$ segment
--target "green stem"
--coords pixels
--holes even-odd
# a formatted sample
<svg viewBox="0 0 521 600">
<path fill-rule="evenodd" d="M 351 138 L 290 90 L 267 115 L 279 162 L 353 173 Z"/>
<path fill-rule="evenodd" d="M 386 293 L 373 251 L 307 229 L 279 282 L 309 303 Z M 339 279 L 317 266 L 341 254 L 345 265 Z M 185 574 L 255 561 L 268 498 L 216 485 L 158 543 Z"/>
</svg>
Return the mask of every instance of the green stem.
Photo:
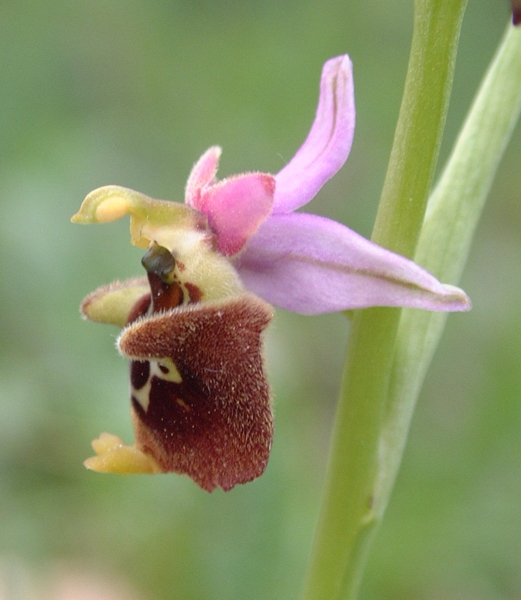
<svg viewBox="0 0 521 600">
<path fill-rule="evenodd" d="M 413 256 L 424 217 L 426 204 L 433 180 L 447 112 L 454 71 L 460 28 L 467 0 L 416 0 L 413 39 L 405 89 L 386 178 L 373 232 L 373 240 L 380 244 L 408 257 Z"/>
<path fill-rule="evenodd" d="M 509 25 L 505 36 L 482 83 L 456 143 L 449 161 L 429 202 L 427 215 L 414 260 L 444 281 L 457 284 L 466 262 L 475 230 L 499 163 L 521 111 L 521 30 Z M 400 464 L 410 422 L 424 377 L 444 327 L 448 315 L 422 311 L 404 310 L 399 328 L 390 384 L 383 442 L 384 462 L 380 487 L 383 496 L 389 496 Z"/>
<path fill-rule="evenodd" d="M 356 598 L 368 550 L 387 501 L 379 495 L 379 450 L 394 349 L 401 310 L 377 308 L 355 312 L 339 404 L 336 417 L 323 501 L 304 594 L 305 600 L 344 600 Z M 417 0 L 411 53 L 403 100 L 388 171 L 373 235 L 374 241 L 410 257 L 414 252 L 423 220 L 426 203 L 434 172 L 447 110 L 459 33 L 466 0 Z"/>
</svg>

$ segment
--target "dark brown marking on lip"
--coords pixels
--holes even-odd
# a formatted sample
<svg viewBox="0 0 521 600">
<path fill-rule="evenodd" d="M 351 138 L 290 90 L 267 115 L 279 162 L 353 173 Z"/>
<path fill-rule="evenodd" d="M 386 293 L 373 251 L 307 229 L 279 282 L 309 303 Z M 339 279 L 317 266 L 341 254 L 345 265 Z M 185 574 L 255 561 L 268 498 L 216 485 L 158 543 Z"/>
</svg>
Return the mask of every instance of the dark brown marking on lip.
<svg viewBox="0 0 521 600">
<path fill-rule="evenodd" d="M 131 384 L 134 390 L 139 390 L 143 388 L 148 381 L 150 374 L 150 365 L 149 361 L 139 361 L 135 360 L 131 361 L 130 370 L 130 378 Z"/>
</svg>

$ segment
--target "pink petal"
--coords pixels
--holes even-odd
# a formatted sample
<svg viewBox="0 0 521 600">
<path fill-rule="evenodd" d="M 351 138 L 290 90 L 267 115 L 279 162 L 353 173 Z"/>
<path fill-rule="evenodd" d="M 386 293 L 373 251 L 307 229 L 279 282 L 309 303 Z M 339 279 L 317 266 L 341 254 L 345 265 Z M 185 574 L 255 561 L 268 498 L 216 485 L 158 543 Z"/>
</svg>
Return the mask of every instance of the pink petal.
<svg viewBox="0 0 521 600">
<path fill-rule="evenodd" d="M 274 215 L 261 226 L 237 261 L 237 268 L 246 287 L 267 301 L 284 309 L 303 314 L 315 314 L 376 306 L 395 306 L 412 307 L 438 311 L 462 311 L 470 309 L 470 301 L 461 289 L 441 283 L 418 265 L 369 241 L 341 224 L 322 217 L 300 213 Z"/>
<path fill-rule="evenodd" d="M 241 250 L 249 238 L 269 215 L 272 209 L 275 186 L 275 180 L 271 175 L 260 173 L 251 173 L 224 180 L 204 190 L 198 203 L 197 209 L 207 215 L 210 226 L 216 234 L 218 250 L 225 256 L 233 256 Z"/>
<path fill-rule="evenodd" d="M 318 106 L 314 123 L 306 140 L 293 158 L 276 176 L 276 189 L 274 207 L 274 213 L 291 212 L 309 202 L 317 193 L 327 180 L 333 176 L 342 166 L 348 157 L 351 148 L 355 123 L 355 111 L 352 66 L 349 56 L 345 55 L 331 59 L 325 63 L 322 73 Z"/>
<path fill-rule="evenodd" d="M 188 179 L 185 192 L 185 203 L 198 210 L 202 189 L 213 183 L 217 172 L 219 159 L 222 151 L 220 147 L 214 146 L 207 150 L 194 165 Z"/>
</svg>

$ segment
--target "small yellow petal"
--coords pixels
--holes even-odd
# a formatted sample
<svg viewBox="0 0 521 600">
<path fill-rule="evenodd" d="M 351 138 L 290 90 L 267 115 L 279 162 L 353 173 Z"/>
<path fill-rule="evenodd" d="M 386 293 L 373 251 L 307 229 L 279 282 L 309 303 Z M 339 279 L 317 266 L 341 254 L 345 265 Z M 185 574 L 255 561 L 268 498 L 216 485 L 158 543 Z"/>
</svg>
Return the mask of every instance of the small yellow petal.
<svg viewBox="0 0 521 600">
<path fill-rule="evenodd" d="M 82 315 L 87 319 L 95 322 L 115 325 L 122 328 L 126 325 L 131 311 L 139 299 L 150 292 L 150 288 L 145 278 L 139 278 L 121 282 L 116 282 L 106 286 L 102 286 L 87 296 L 83 301 L 80 308 Z"/>
</svg>

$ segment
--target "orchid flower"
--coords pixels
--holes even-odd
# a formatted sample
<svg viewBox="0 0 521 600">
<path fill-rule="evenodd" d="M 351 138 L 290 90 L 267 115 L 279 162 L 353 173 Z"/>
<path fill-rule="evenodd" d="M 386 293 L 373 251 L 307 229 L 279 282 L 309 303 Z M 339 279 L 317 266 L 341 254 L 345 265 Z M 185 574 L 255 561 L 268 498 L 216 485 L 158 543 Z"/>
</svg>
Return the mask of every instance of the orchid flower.
<svg viewBox="0 0 521 600">
<path fill-rule="evenodd" d="M 82 223 L 108 222 L 130 214 L 132 244 L 149 249 L 142 262 L 148 277 L 102 287 L 86 298 L 81 307 L 86 318 L 123 327 L 118 343 L 120 352 L 131 360 L 131 396 L 136 445 L 126 447 L 119 438 L 105 434 L 93 444 L 98 455 L 85 463 L 92 469 L 125 473 L 172 471 L 189 474 L 203 489 L 229 488 L 259 476 L 267 465 L 273 430 L 269 388 L 263 369 L 262 336 L 273 315 L 269 303 L 297 313 L 314 314 L 375 306 L 402 306 L 441 311 L 468 311 L 471 302 L 462 290 L 442 283 L 413 262 L 373 243 L 341 224 L 317 215 L 294 212 L 312 200 L 327 180 L 341 168 L 350 153 L 354 130 L 355 112 L 351 61 L 346 55 L 327 60 L 323 69 L 317 114 L 308 137 L 295 156 L 278 174 L 247 173 L 220 181 L 215 180 L 221 148 L 211 147 L 194 166 L 187 182 L 185 204 L 149 198 L 141 193 L 115 186 L 102 187 L 89 194 L 72 221 Z"/>
<path fill-rule="evenodd" d="M 186 204 L 207 216 L 219 253 L 228 258 L 235 267 L 245 287 L 275 306 L 303 314 L 315 314 L 376 306 L 404 306 L 439 311 L 461 311 L 470 309 L 470 300 L 460 289 L 441 283 L 412 261 L 374 244 L 340 223 L 315 215 L 295 211 L 312 200 L 327 180 L 341 168 L 350 153 L 354 130 L 355 111 L 351 60 L 347 56 L 339 56 L 326 62 L 323 68 L 317 114 L 309 135 L 292 160 L 276 176 L 260 173 L 249 173 L 219 181 L 215 179 L 221 149 L 211 147 L 194 166 L 186 187 Z M 158 221 L 149 239 L 157 240 L 175 225 L 174 212 L 181 210 L 172 202 L 152 200 L 136 192 L 109 185 L 90 193 L 76 218 L 77 222 L 98 222 L 116 219 L 130 212 L 135 222 L 133 230 L 140 229 L 144 219 L 149 230 L 152 220 Z M 142 245 L 135 235 L 132 243 Z"/>
</svg>

